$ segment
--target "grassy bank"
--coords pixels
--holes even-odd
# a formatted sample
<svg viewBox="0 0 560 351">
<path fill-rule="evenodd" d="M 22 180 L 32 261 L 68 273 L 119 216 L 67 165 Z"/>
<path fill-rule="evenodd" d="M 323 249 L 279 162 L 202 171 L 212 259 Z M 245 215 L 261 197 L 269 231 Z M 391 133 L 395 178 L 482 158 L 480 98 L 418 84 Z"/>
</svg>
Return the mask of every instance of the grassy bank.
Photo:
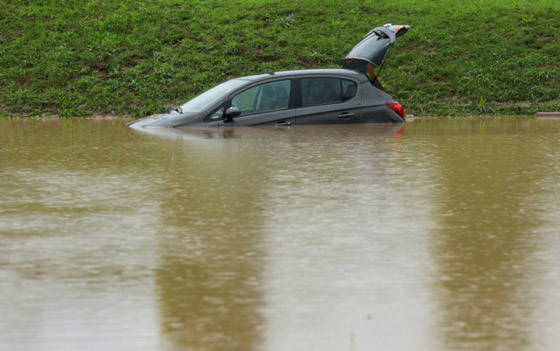
<svg viewBox="0 0 560 351">
<path fill-rule="evenodd" d="M 88 1 L 5 0 L 0 3 L 0 116 L 52 114 L 66 116 L 108 114 L 141 116 L 161 111 L 227 78 L 268 71 L 317 67 L 336 67 L 339 61 L 370 28 L 389 22 L 412 25 L 412 30 L 400 39 L 380 77 L 388 91 L 405 106 L 406 112 L 418 115 L 503 114 L 530 114 L 540 110 L 560 110 L 560 43 L 556 37 L 560 31 L 560 3 L 556 0 L 533 0 L 447 1 L 407 0 L 389 2 L 354 0 L 334 1 L 273 1 L 157 0 Z"/>
</svg>

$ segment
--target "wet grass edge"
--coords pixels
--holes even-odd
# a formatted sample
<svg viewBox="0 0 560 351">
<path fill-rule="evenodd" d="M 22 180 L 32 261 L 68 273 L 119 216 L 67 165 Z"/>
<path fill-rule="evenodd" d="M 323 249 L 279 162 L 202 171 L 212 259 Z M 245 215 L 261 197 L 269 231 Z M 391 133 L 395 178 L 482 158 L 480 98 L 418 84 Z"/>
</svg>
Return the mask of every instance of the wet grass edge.
<svg viewBox="0 0 560 351">
<path fill-rule="evenodd" d="M 222 81 L 233 77 L 272 71 L 307 68 L 333 67 L 370 28 L 388 22 L 409 24 L 413 29 L 397 42 L 381 75 L 381 79 L 392 96 L 405 106 L 406 113 L 424 116 L 501 115 L 533 115 L 538 111 L 560 111 L 560 71 L 558 67 L 560 47 L 555 34 L 560 31 L 560 4 L 555 1 L 504 0 L 463 2 L 406 0 L 382 4 L 371 1 L 290 1 L 278 3 L 273 1 L 191 1 L 187 3 L 169 0 L 139 2 L 128 0 L 116 3 L 91 1 L 51 1 L 7 1 L 0 11 L 0 68 L 0 116 L 55 116 L 64 117 L 106 115 L 139 117 L 163 111 Z"/>
</svg>

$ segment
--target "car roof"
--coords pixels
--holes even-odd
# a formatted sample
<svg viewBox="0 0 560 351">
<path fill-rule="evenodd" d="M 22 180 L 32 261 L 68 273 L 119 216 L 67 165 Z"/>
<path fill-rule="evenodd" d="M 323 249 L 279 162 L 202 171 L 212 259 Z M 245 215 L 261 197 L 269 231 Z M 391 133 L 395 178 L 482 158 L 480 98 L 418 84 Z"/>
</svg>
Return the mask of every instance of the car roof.
<svg viewBox="0 0 560 351">
<path fill-rule="evenodd" d="M 351 77 L 359 80 L 368 79 L 362 72 L 354 70 L 348 69 L 304 69 L 302 70 L 297 70 L 285 71 L 273 72 L 262 74 L 248 76 L 235 78 L 236 79 L 246 80 L 254 82 L 255 81 L 266 80 L 275 77 L 281 78 L 282 77 L 314 76 L 334 75 Z"/>
</svg>

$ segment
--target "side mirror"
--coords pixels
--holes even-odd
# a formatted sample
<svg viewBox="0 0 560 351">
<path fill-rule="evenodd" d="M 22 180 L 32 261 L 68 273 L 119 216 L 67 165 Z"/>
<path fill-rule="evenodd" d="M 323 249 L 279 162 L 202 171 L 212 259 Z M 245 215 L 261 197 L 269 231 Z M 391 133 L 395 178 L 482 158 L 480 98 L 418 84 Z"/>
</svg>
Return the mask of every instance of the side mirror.
<svg viewBox="0 0 560 351">
<path fill-rule="evenodd" d="M 238 107 L 234 106 L 230 106 L 225 112 L 223 118 L 225 122 L 231 122 L 233 118 L 238 116 L 241 114 L 241 110 Z"/>
</svg>

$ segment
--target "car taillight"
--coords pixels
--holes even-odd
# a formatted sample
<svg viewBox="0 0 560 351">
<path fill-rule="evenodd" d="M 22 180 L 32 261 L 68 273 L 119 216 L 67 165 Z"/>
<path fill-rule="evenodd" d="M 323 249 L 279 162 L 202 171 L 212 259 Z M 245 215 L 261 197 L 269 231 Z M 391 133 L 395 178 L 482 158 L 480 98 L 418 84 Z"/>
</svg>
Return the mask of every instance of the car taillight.
<svg viewBox="0 0 560 351">
<path fill-rule="evenodd" d="M 386 102 L 386 104 L 387 106 L 401 117 L 404 119 L 405 119 L 404 111 L 402 106 L 397 102 L 393 101 L 389 101 L 391 102 Z"/>
</svg>

